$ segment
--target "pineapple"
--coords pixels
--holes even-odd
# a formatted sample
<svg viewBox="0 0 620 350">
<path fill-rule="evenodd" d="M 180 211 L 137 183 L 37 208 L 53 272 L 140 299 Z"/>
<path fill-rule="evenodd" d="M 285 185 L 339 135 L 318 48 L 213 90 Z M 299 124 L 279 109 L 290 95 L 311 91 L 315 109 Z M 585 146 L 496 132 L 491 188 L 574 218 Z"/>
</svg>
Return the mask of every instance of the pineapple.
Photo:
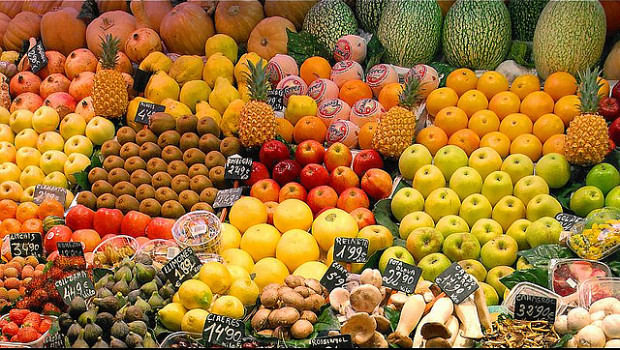
<svg viewBox="0 0 620 350">
<path fill-rule="evenodd" d="M 240 113 L 239 128 L 239 138 L 244 147 L 257 147 L 268 141 L 273 140 L 276 135 L 277 125 L 274 112 L 270 105 L 266 103 L 267 99 L 267 94 L 271 87 L 267 77 L 264 63 L 262 59 L 256 65 L 248 60 L 247 65 L 250 73 L 246 73 L 246 79 L 248 86 L 250 101 L 245 104 Z"/>
<path fill-rule="evenodd" d="M 580 82 L 579 88 L 580 102 L 580 110 L 581 114 L 577 116 L 571 121 L 567 130 L 567 135 L 564 147 L 564 153 L 568 161 L 573 164 L 583 166 L 588 166 L 602 162 L 609 149 L 609 139 L 607 125 L 605 119 L 597 113 L 600 96 L 598 94 L 600 86 L 597 79 L 601 70 L 597 69 L 593 71 L 589 69 L 578 74 Z"/>
<path fill-rule="evenodd" d="M 119 118 L 123 116 L 127 110 L 128 98 L 127 85 L 120 71 L 115 70 L 115 66 L 117 62 L 117 55 L 119 44 L 119 39 L 109 34 L 101 42 L 102 51 L 101 62 L 102 68 L 95 75 L 92 95 L 94 108 L 96 116 L 101 116 L 109 118 Z"/>
<path fill-rule="evenodd" d="M 386 157 L 393 158 L 398 158 L 405 149 L 412 144 L 415 132 L 417 121 L 417 117 L 413 110 L 418 105 L 421 100 L 420 88 L 421 86 L 420 81 L 417 77 L 412 76 L 405 82 L 405 86 L 399 97 L 399 104 L 391 108 L 381 118 L 372 139 L 372 147 Z"/>
</svg>

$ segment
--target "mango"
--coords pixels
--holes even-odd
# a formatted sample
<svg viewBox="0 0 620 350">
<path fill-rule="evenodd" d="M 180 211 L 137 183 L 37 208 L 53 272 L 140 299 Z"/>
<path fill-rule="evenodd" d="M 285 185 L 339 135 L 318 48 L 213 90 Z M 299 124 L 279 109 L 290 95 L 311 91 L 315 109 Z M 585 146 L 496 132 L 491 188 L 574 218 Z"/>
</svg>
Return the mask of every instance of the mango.
<svg viewBox="0 0 620 350">
<path fill-rule="evenodd" d="M 179 100 L 190 108 L 192 112 L 196 112 L 196 104 L 201 101 L 208 101 L 209 96 L 211 92 L 211 89 L 207 83 L 201 80 L 192 80 L 185 83 L 181 89 L 180 94 Z"/>
<path fill-rule="evenodd" d="M 198 80 L 202 78 L 203 64 L 202 57 L 190 55 L 183 55 L 173 62 L 168 73 L 175 80 L 181 85 L 189 81 L 194 80 Z"/>
<path fill-rule="evenodd" d="M 233 76 L 234 67 L 232 62 L 226 57 L 220 53 L 216 53 L 209 57 L 204 67 L 202 74 L 202 79 L 207 82 L 212 89 L 215 84 L 216 79 L 220 77 L 226 78 L 231 84 L 234 83 Z"/>
<path fill-rule="evenodd" d="M 159 71 L 150 78 L 146 86 L 145 91 L 145 97 L 151 100 L 155 103 L 160 104 L 162 100 L 169 98 L 174 100 L 178 100 L 180 89 L 178 83 L 165 72 L 163 71 Z"/>
</svg>

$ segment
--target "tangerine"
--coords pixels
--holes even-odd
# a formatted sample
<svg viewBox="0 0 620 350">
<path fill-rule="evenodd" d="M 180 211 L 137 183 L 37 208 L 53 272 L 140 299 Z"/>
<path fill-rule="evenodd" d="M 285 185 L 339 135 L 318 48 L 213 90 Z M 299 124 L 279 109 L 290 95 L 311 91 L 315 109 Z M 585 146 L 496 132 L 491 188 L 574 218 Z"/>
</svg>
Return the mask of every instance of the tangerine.
<svg viewBox="0 0 620 350">
<path fill-rule="evenodd" d="M 331 65 L 325 58 L 317 56 L 313 56 L 305 60 L 302 64 L 300 68 L 300 77 L 304 80 L 307 85 L 309 85 L 315 80 L 320 78 L 324 78 L 329 79 L 331 72 Z"/>
<path fill-rule="evenodd" d="M 320 118 L 313 116 L 305 116 L 300 119 L 297 123 L 294 128 L 294 138 L 295 142 L 299 144 L 300 142 L 311 139 L 322 143 L 325 139 L 327 128 L 324 123 Z"/>
<path fill-rule="evenodd" d="M 564 124 L 561 118 L 554 114 L 549 113 L 544 115 L 537 119 L 533 126 L 533 134 L 543 143 L 547 140 L 552 136 L 558 134 L 564 134 Z"/>
<path fill-rule="evenodd" d="M 490 99 L 497 94 L 504 91 L 507 91 L 509 87 L 508 81 L 503 74 L 495 71 L 487 71 L 479 78 L 477 84 L 476 89 L 483 92 L 487 99 Z"/>
<path fill-rule="evenodd" d="M 544 83 L 544 91 L 552 97 L 554 101 L 558 101 L 562 97 L 568 95 L 572 95 L 576 93 L 577 89 L 577 81 L 574 76 L 569 73 L 565 72 L 555 72 L 547 77 Z"/>
<path fill-rule="evenodd" d="M 379 94 L 378 99 L 380 103 L 385 109 L 387 111 L 394 106 L 398 106 L 400 98 L 400 94 L 405 86 L 399 83 L 389 83 L 382 88 Z"/>
<path fill-rule="evenodd" d="M 442 109 L 435 117 L 434 121 L 434 125 L 440 128 L 445 132 L 448 137 L 452 135 L 456 131 L 467 128 L 468 122 L 468 117 L 462 109 L 458 107 L 450 106 Z"/>
<path fill-rule="evenodd" d="M 520 112 L 528 116 L 534 121 L 535 121 L 541 116 L 548 113 L 552 113 L 554 109 L 554 100 L 550 95 L 545 92 L 541 91 L 537 91 L 529 94 L 522 101 L 520 107 Z"/>
<path fill-rule="evenodd" d="M 540 81 L 537 76 L 529 74 L 525 74 L 527 75 L 522 75 L 516 78 L 512 83 L 510 90 L 518 96 L 521 101 L 529 94 L 535 91 L 540 91 Z"/>
<path fill-rule="evenodd" d="M 544 142 L 542 151 L 543 155 L 551 153 L 555 153 L 564 154 L 564 147 L 566 139 L 566 134 L 558 134 L 550 137 Z"/>
<path fill-rule="evenodd" d="M 444 87 L 432 91 L 429 95 L 426 100 L 426 108 L 428 112 L 431 116 L 435 116 L 440 110 L 446 107 L 452 106 L 456 106 L 458 100 L 458 96 L 454 90 L 448 87 Z"/>
<path fill-rule="evenodd" d="M 72 235 L 71 241 L 83 243 L 84 252 L 92 252 L 101 242 L 101 238 L 98 232 L 94 230 L 90 229 L 83 229 L 75 231 Z"/>
<path fill-rule="evenodd" d="M 502 120 L 506 116 L 510 114 L 519 112 L 521 102 L 518 96 L 514 93 L 510 91 L 504 91 L 497 94 L 491 98 L 489 104 L 488 109 L 496 113 L 498 117 Z"/>
<path fill-rule="evenodd" d="M 42 234 L 43 232 L 43 225 L 42 220 L 36 218 L 32 218 L 24 221 L 21 226 L 20 231 L 21 232 L 38 232 Z"/>
<path fill-rule="evenodd" d="M 15 201 L 8 199 L 2 199 L 4 200 L 0 200 L 0 220 L 4 220 L 10 218 L 15 218 L 18 205 Z"/>
<path fill-rule="evenodd" d="M 477 90 L 469 90 L 462 95 L 459 99 L 457 106 L 460 108 L 470 117 L 476 112 L 480 110 L 486 109 L 488 106 L 488 101 L 485 95 L 481 91 Z"/>
<path fill-rule="evenodd" d="M 493 131 L 483 136 L 480 142 L 480 147 L 489 147 L 494 149 L 503 159 L 509 155 L 510 145 L 510 140 L 507 136 L 502 133 L 497 131 Z"/>
<path fill-rule="evenodd" d="M 514 113 L 507 116 L 502 120 L 500 124 L 499 131 L 509 137 L 512 142 L 517 136 L 524 134 L 531 133 L 533 126 L 532 120 L 526 115 L 521 113 Z"/>
<path fill-rule="evenodd" d="M 461 68 L 453 71 L 449 74 L 446 80 L 446 86 L 452 89 L 460 96 L 464 94 L 465 92 L 476 88 L 478 79 L 473 71 L 469 69 L 465 68 Z"/>
<path fill-rule="evenodd" d="M 357 101 L 364 99 L 369 99 L 373 97 L 373 94 L 371 89 L 367 84 L 360 80 L 351 80 L 344 83 L 340 89 L 339 95 L 338 97 L 349 104 L 349 106 L 353 106 Z"/>
<path fill-rule="evenodd" d="M 425 146 L 433 156 L 437 151 L 448 143 L 448 137 L 444 131 L 440 128 L 436 126 L 428 126 L 420 131 L 416 137 L 416 142 Z"/>
<path fill-rule="evenodd" d="M 540 157 L 542 153 L 542 148 L 543 146 L 541 142 L 535 135 L 531 134 L 522 134 L 513 140 L 510 147 L 510 154 L 523 154 L 527 156 L 535 163 Z"/>
<path fill-rule="evenodd" d="M 39 206 L 37 213 L 37 217 L 42 220 L 49 216 L 53 216 L 64 217 L 64 205 L 58 201 L 50 198 L 46 198 Z"/>
<path fill-rule="evenodd" d="M 276 118 L 277 126 L 277 132 L 276 130 L 277 135 L 280 135 L 283 139 L 289 143 L 293 142 L 293 136 L 294 128 L 292 124 L 286 119 L 284 118 Z"/>
<path fill-rule="evenodd" d="M 485 135 L 490 132 L 496 131 L 499 129 L 500 121 L 496 113 L 490 110 L 486 109 L 475 112 L 469 120 L 468 128 L 474 131 L 479 137 L 483 137 Z"/>
<path fill-rule="evenodd" d="M 360 129 L 358 137 L 358 142 L 361 149 L 372 149 L 371 142 L 377 127 L 378 123 L 372 121 L 364 124 Z"/>
<path fill-rule="evenodd" d="M 568 127 L 570 123 L 574 117 L 580 114 L 580 107 L 581 103 L 579 97 L 575 95 L 568 95 L 559 99 L 555 104 L 554 108 L 553 113 L 562 119 L 565 127 Z"/>
<path fill-rule="evenodd" d="M 12 218 L 8 218 L 8 219 L 3 220 L 1 225 L 2 231 L 2 236 L 13 233 L 17 233 L 21 231 L 21 223 L 16 219 Z"/>
<path fill-rule="evenodd" d="M 29 219 L 34 218 L 35 218 L 37 213 L 38 207 L 34 202 L 26 202 L 19 204 L 19 205 L 16 210 L 16 219 L 22 223 Z"/>
<path fill-rule="evenodd" d="M 475 150 L 479 147 L 480 139 L 477 134 L 473 131 L 469 129 L 461 129 L 453 134 L 449 139 L 448 144 L 455 145 L 463 149 L 468 156 Z"/>
</svg>

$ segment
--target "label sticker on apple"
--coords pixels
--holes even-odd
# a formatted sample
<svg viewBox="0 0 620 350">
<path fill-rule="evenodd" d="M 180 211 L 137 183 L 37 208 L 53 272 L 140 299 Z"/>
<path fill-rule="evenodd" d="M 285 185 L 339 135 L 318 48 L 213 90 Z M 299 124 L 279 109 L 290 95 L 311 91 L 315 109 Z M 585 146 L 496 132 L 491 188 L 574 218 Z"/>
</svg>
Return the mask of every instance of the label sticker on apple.
<svg viewBox="0 0 620 350">
<path fill-rule="evenodd" d="M 453 263 L 437 277 L 436 276 L 435 282 L 440 288 L 455 304 L 459 304 L 465 300 L 479 288 L 478 282 L 457 263 Z"/>
<path fill-rule="evenodd" d="M 63 188 L 54 186 L 46 185 L 42 185 L 40 184 L 35 186 L 33 198 L 33 202 L 39 206 L 44 200 L 49 198 L 57 201 L 64 205 L 66 201 L 67 190 Z"/>
<path fill-rule="evenodd" d="M 366 263 L 368 259 L 368 254 L 369 240 L 362 238 L 354 238 L 336 237 L 334 245 L 334 260 L 339 262 L 356 263 Z"/>
</svg>

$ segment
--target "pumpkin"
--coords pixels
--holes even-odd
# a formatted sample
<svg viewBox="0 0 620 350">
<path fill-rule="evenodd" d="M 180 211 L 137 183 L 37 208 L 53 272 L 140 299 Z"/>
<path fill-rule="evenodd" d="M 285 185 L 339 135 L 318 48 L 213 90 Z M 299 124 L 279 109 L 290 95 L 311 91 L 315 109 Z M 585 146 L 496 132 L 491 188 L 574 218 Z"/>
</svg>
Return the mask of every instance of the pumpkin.
<svg viewBox="0 0 620 350">
<path fill-rule="evenodd" d="M 298 30 L 301 29 L 305 16 L 310 9 L 318 0 L 300 1 L 291 1 L 269 0 L 265 0 L 264 5 L 264 9 L 266 16 L 279 16 L 290 20 Z"/>
<path fill-rule="evenodd" d="M 86 38 L 88 47 L 98 58 L 101 54 L 101 38 L 104 38 L 107 34 L 111 34 L 119 39 L 120 50 L 124 50 L 124 44 L 129 36 L 136 28 L 136 21 L 134 17 L 128 13 L 123 11 L 118 10 L 104 13 L 90 23 L 86 30 Z"/>
<path fill-rule="evenodd" d="M 620 1 L 602 1 L 600 2 L 604 9 L 606 15 L 607 31 L 607 35 L 610 36 L 614 34 L 618 30 L 620 30 Z"/>
<path fill-rule="evenodd" d="M 214 29 L 213 22 L 201 7 L 193 3 L 184 2 L 178 5 L 163 18 L 160 27 L 160 35 L 166 46 L 168 51 L 182 55 L 204 55 L 205 46 L 206 40 L 214 34 Z"/>
<path fill-rule="evenodd" d="M 28 11 L 23 11 L 18 14 L 10 21 L 7 29 L 3 37 L 3 47 L 8 50 L 21 51 L 23 40 L 27 40 L 32 37 L 39 38 L 40 34 L 40 26 L 41 18 L 38 14 Z"/>
<path fill-rule="evenodd" d="M 13 18 L 22 10 L 23 2 L 22 0 L 19 0 L 15 1 L 0 1 L 0 12 L 1 12 L 7 15 L 11 18 Z"/>
<path fill-rule="evenodd" d="M 46 49 L 55 50 L 67 55 L 75 49 L 84 47 L 86 43 L 85 41 L 86 25 L 82 20 L 77 18 L 79 12 L 72 7 L 66 7 L 45 14 L 41 20 L 41 35 L 43 43 Z M 62 22 L 62 26 L 57 25 Z"/>
<path fill-rule="evenodd" d="M 79 13 L 80 12 L 83 5 L 83 3 L 87 0 L 64 0 L 61 5 L 60 7 L 62 8 L 66 8 L 68 7 L 76 9 L 78 12 Z"/>
<path fill-rule="evenodd" d="M 152 29 L 157 32 L 159 32 L 161 22 L 165 15 L 172 10 L 173 7 L 170 1 L 159 1 L 137 0 L 132 0 L 130 4 L 131 10 L 137 21 L 137 27 L 146 27 Z"/>
<path fill-rule="evenodd" d="M 209 16 L 213 15 L 217 6 L 218 1 L 214 0 L 188 0 L 188 2 L 192 2 L 200 6 L 206 11 Z"/>
<path fill-rule="evenodd" d="M 129 7 L 127 1 L 123 0 L 97 0 L 96 2 L 100 13 L 102 13 L 119 10 L 122 11 L 129 12 Z"/>
<path fill-rule="evenodd" d="M 131 61 L 138 63 L 140 63 L 149 53 L 162 50 L 161 40 L 157 32 L 149 28 L 140 28 L 133 32 L 127 40 L 125 44 L 125 52 Z"/>
<path fill-rule="evenodd" d="M 0 13 L 0 44 L 2 41 L 2 39 L 6 31 L 11 20 L 11 18 L 7 15 L 4 13 Z"/>
<path fill-rule="evenodd" d="M 258 0 L 250 1 L 220 1 L 217 6 L 215 13 L 215 25 L 217 33 L 229 35 L 239 43 L 246 43 L 251 32 L 258 23 L 264 18 L 264 14 L 262 6 Z"/>
<path fill-rule="evenodd" d="M 620 41 L 617 41 L 609 53 L 604 63 L 603 71 L 603 75 L 606 79 L 611 80 L 620 80 Z"/>
<path fill-rule="evenodd" d="M 255 52 L 264 59 L 269 60 L 277 54 L 285 54 L 288 52 L 287 47 L 288 39 L 287 28 L 292 31 L 296 31 L 295 26 L 292 22 L 282 17 L 277 16 L 275 17 L 269 17 L 264 19 L 258 23 L 251 33 L 248 42 L 248 52 Z"/>
<path fill-rule="evenodd" d="M 52 10 L 61 7 L 62 1 L 35 0 L 34 0 L 24 0 L 21 11 L 28 11 L 36 13 L 40 15 L 43 15 L 48 12 Z"/>
</svg>

